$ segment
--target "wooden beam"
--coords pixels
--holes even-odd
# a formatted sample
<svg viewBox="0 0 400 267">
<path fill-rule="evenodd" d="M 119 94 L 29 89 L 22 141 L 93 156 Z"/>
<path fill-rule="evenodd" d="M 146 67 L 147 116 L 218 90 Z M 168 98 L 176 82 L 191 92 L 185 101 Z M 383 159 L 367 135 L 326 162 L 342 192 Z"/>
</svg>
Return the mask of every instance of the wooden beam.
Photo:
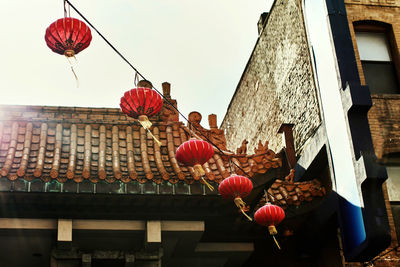
<svg viewBox="0 0 400 267">
<path fill-rule="evenodd" d="M 78 220 L 73 220 L 73 229 L 82 230 L 115 230 L 136 231 L 141 231 L 145 230 L 145 223 L 144 221 L 136 220 L 84 220 L 76 219 Z"/>
<path fill-rule="evenodd" d="M 10 218 L 0 218 L 0 229 L 57 229 L 57 220 L 53 219 L 30 219 Z"/>
<path fill-rule="evenodd" d="M 198 243 L 197 248 L 196 246 L 195 252 L 250 252 L 254 251 L 254 244 L 252 243 L 228 242 L 222 243 L 224 242 L 218 242 L 214 243 Z"/>
<path fill-rule="evenodd" d="M 284 133 L 285 141 L 285 145 L 286 149 L 285 150 L 288 164 L 290 169 L 293 169 L 295 166 L 297 161 L 296 158 L 295 149 L 294 144 L 293 131 L 294 124 L 284 124 L 283 123 L 278 131 L 278 133 Z"/>
<path fill-rule="evenodd" d="M 147 229 L 157 227 L 162 231 L 173 231 L 180 232 L 178 231 L 189 232 L 196 231 L 203 232 L 205 229 L 204 221 L 169 221 L 171 220 L 158 221 L 127 220 L 100 220 L 64 219 L 36 219 L 14 218 L 0 218 L 0 229 L 43 229 L 52 230 L 59 229 L 61 222 L 61 227 L 65 226 L 67 222 L 71 225 L 72 229 L 77 230 L 102 230 L 135 231 L 143 231 Z"/>
<path fill-rule="evenodd" d="M 162 231 L 199 231 L 203 232 L 205 229 L 205 225 L 204 221 L 161 221 L 161 227 Z"/>
</svg>

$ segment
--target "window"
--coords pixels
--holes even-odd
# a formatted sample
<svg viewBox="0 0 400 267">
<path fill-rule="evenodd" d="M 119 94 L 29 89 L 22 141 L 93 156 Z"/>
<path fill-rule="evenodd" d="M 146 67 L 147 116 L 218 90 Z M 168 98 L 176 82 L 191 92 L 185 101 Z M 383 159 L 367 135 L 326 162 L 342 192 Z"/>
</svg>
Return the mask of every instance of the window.
<svg viewBox="0 0 400 267">
<path fill-rule="evenodd" d="M 390 202 L 391 201 L 400 201 L 400 166 L 386 166 L 388 176 L 387 185 L 388 193 Z"/>
<path fill-rule="evenodd" d="M 376 22 L 364 22 L 355 22 L 355 34 L 360 58 L 366 83 L 369 87 L 372 94 L 395 94 L 400 93 L 400 89 L 397 70 L 398 58 L 397 53 L 392 48 L 391 40 L 394 40 L 391 37 L 392 33 L 390 25 Z"/>
<path fill-rule="evenodd" d="M 388 178 L 386 182 L 387 191 L 395 227 L 398 242 L 400 239 L 400 153 L 390 153 L 392 154 L 385 155 L 383 159 L 382 163 L 384 163 L 387 171 Z"/>
</svg>

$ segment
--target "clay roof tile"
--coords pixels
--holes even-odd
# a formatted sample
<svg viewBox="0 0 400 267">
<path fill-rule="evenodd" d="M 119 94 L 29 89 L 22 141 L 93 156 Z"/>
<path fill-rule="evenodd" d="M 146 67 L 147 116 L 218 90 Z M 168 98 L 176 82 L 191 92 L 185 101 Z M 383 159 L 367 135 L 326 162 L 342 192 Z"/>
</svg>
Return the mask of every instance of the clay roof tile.
<svg viewBox="0 0 400 267">
<path fill-rule="evenodd" d="M 120 180 L 125 183 L 135 180 L 141 183 L 152 181 L 158 184 L 167 181 L 173 184 L 182 181 L 189 184 L 196 182 L 202 183 L 200 177 L 196 177 L 192 168 L 180 165 L 174 156 L 178 146 L 192 137 L 210 139 L 219 149 L 215 148 L 215 154 L 204 166 L 206 180 L 218 183 L 233 173 L 243 174 L 242 170 L 246 170 L 246 175 L 252 176 L 257 173 L 264 173 L 271 168 L 279 168 L 282 163 L 279 157 L 265 145 L 258 148 L 255 154 L 251 155 L 244 153 L 236 154 L 227 150 L 224 132 L 216 127 L 216 116 L 210 116 L 211 130 L 205 129 L 199 123 L 199 113 L 194 113 L 196 127 L 190 129 L 177 119 L 173 109 L 164 107 L 160 114 L 151 119 L 153 124 L 151 130 L 153 134 L 163 144 L 159 146 L 145 130 L 134 120 L 125 116 L 119 109 L 113 108 L 46 107 L 36 106 L 0 106 L 3 115 L 0 119 L 0 175 L 9 179 L 21 178 L 30 181 L 38 177 L 44 181 L 56 180 L 62 183 L 72 179 L 77 182 L 88 180 L 93 183 L 103 180 L 110 182 Z"/>
</svg>

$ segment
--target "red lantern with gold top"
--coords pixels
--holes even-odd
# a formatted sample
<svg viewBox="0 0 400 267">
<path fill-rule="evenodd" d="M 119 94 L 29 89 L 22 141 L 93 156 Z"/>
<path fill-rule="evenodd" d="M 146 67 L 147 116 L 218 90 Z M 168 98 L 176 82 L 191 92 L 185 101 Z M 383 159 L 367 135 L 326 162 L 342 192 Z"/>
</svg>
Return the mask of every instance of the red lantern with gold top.
<svg viewBox="0 0 400 267">
<path fill-rule="evenodd" d="M 151 89 L 152 86 L 150 82 L 143 80 L 138 83 L 138 87 L 130 90 L 124 93 L 123 97 L 121 97 L 120 104 L 121 110 L 128 116 L 137 119 L 142 126 L 151 134 L 156 142 L 161 146 L 161 142 L 154 137 L 150 131 L 150 128 L 152 124 L 149 119 L 149 118 L 160 112 L 163 104 L 162 98 L 155 90 Z"/>
<path fill-rule="evenodd" d="M 262 207 L 257 210 L 254 215 L 255 221 L 260 225 L 268 227 L 269 232 L 272 236 L 275 242 L 279 249 L 280 249 L 279 245 L 276 239 L 275 238 L 276 233 L 277 235 L 277 231 L 275 226 L 279 224 L 285 217 L 285 213 L 283 209 L 279 206 L 268 203 Z"/>
<path fill-rule="evenodd" d="M 248 208 L 242 198 L 243 198 L 249 195 L 253 188 L 253 185 L 250 179 L 246 177 L 234 174 L 227 178 L 222 181 L 219 186 L 219 191 L 222 197 L 226 199 L 233 199 L 236 205 L 243 214 L 251 221 L 253 220 L 245 213 L 248 211 Z"/>
<path fill-rule="evenodd" d="M 202 177 L 203 182 L 213 191 L 213 188 L 204 178 L 205 172 L 202 166 L 205 163 L 212 157 L 214 153 L 214 149 L 212 145 L 205 141 L 201 140 L 194 139 L 190 139 L 190 140 L 183 143 L 179 146 L 176 152 L 176 159 L 181 163 L 187 166 L 190 166 L 194 168 L 195 175 Z"/>
<path fill-rule="evenodd" d="M 67 57 L 72 57 L 88 47 L 92 39 L 91 31 L 89 27 L 83 22 L 75 18 L 65 17 L 54 22 L 46 29 L 45 36 L 45 40 L 49 48 L 54 52 L 63 55 Z"/>
</svg>

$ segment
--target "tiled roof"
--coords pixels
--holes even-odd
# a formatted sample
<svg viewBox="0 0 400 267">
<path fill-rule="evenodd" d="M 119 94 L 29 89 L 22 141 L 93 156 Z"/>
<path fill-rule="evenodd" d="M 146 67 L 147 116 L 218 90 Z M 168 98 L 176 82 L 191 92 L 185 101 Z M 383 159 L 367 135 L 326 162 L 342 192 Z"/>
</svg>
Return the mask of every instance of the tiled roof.
<svg viewBox="0 0 400 267">
<path fill-rule="evenodd" d="M 118 108 L 88 108 L 32 106 L 0 106 L 0 176 L 13 180 L 20 178 L 27 180 L 40 179 L 46 182 L 54 179 L 60 182 L 71 180 L 78 182 L 89 180 L 94 183 L 103 180 L 110 182 L 120 180 L 126 183 L 135 180 L 141 183 L 152 181 L 159 184 L 166 180 L 173 184 L 183 180 L 188 185 L 201 178 L 195 176 L 192 168 L 179 165 L 175 158 L 175 151 L 180 144 L 192 137 L 198 137 L 201 131 L 222 149 L 226 151 L 224 132 L 217 128 L 215 115 L 210 116 L 210 130 L 201 127 L 198 120 L 200 113 L 191 113 L 190 118 L 195 125 L 197 134 L 189 130 L 182 122 L 178 121 L 178 114 L 165 103 L 161 113 L 152 119 L 153 125 L 150 131 L 163 143 L 160 147 L 136 121 L 126 117 Z M 231 164 L 229 158 L 245 170 L 247 175 L 252 176 L 257 173 L 265 173 L 268 169 L 281 167 L 281 161 L 269 147 L 260 143 L 259 149 L 249 156 L 241 149 L 238 154 L 227 151 L 223 154 L 216 149 L 213 157 L 204 166 L 207 180 L 219 183 L 233 172 L 240 173 L 241 171 Z M 169 90 L 163 92 L 169 97 Z M 171 100 L 176 106 L 176 101 Z"/>
<path fill-rule="evenodd" d="M 277 179 L 274 182 L 260 200 L 258 206 L 263 206 L 267 201 L 274 204 L 278 205 L 285 209 L 290 206 L 299 206 L 305 202 L 311 202 L 317 199 L 321 199 L 323 197 L 327 194 L 327 190 L 320 180 L 316 179 L 306 181 L 298 182 L 294 182 L 295 171 L 293 168 L 288 175 L 283 180 Z"/>
</svg>

